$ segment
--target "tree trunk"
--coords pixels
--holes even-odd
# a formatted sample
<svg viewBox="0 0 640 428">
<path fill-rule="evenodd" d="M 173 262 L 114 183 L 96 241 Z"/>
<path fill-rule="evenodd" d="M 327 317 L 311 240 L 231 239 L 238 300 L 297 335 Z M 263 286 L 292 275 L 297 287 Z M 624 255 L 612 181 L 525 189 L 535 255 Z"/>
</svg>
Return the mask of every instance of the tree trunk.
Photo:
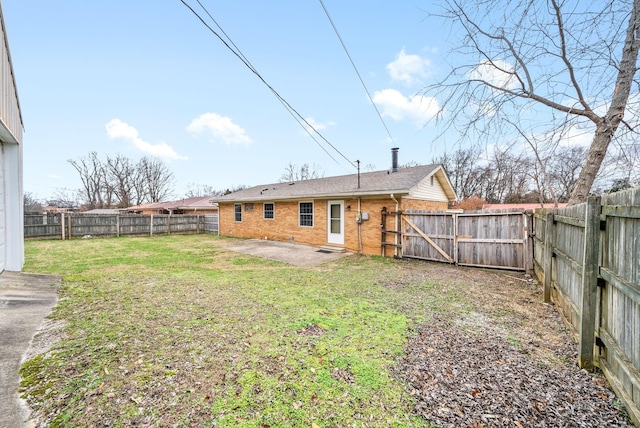
<svg viewBox="0 0 640 428">
<path fill-rule="evenodd" d="M 596 132 L 584 165 L 569 199 L 569 205 L 585 202 L 607 151 L 609 145 L 616 131 L 622 120 L 629 96 L 635 73 L 640 45 L 640 0 L 634 0 L 628 26 L 616 83 L 610 106 L 604 117 L 597 124 Z"/>
</svg>

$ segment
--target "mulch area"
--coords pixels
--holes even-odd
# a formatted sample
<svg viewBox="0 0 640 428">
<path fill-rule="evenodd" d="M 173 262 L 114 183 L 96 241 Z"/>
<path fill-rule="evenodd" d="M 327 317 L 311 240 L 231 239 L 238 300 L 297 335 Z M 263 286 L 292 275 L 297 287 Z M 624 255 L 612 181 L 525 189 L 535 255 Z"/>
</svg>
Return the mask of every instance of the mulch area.
<svg viewBox="0 0 640 428">
<path fill-rule="evenodd" d="M 555 348 L 556 360 L 546 363 L 538 358 L 531 358 L 535 344 L 510 340 L 509 333 L 489 318 L 478 314 L 470 314 L 454 320 L 435 314 L 431 322 L 420 326 L 410 340 L 404 357 L 400 362 L 398 375 L 407 382 L 416 401 L 415 412 L 437 426 L 451 427 L 634 427 L 601 374 L 579 369 L 575 363 L 575 347 L 568 336 L 565 344 Z"/>
</svg>

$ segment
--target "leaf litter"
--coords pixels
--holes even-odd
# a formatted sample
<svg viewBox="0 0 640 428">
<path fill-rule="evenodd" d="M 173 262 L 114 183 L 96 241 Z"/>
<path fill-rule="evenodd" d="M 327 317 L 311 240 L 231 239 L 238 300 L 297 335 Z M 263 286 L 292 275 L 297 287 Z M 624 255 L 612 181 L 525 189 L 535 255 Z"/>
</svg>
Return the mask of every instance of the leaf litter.
<svg viewBox="0 0 640 428">
<path fill-rule="evenodd" d="M 407 345 L 406 354 L 399 363 L 399 376 L 407 382 L 416 401 L 415 412 L 437 426 L 448 427 L 633 427 L 615 396 L 605 385 L 600 375 L 581 370 L 573 363 L 544 364 L 531 358 L 527 350 L 504 339 L 503 332 L 488 319 L 478 328 L 478 317 L 460 319 L 452 321 L 437 313 L 430 323 L 421 325 Z M 475 330 L 468 329 L 471 321 Z"/>
</svg>

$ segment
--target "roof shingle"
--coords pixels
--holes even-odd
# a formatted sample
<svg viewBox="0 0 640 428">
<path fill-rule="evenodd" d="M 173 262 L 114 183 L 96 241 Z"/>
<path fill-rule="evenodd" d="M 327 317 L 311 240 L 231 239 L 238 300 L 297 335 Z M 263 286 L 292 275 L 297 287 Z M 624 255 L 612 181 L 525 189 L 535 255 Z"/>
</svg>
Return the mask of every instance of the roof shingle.
<svg viewBox="0 0 640 428">
<path fill-rule="evenodd" d="M 441 164 L 401 168 L 393 174 L 388 170 L 360 173 L 360 185 L 358 189 L 358 174 L 354 174 L 290 182 L 266 184 L 252 187 L 223 196 L 216 200 L 220 202 L 251 201 L 289 199 L 318 198 L 340 196 L 362 196 L 394 193 L 398 194 L 406 193 L 423 179 L 434 173 L 441 166 Z"/>
</svg>

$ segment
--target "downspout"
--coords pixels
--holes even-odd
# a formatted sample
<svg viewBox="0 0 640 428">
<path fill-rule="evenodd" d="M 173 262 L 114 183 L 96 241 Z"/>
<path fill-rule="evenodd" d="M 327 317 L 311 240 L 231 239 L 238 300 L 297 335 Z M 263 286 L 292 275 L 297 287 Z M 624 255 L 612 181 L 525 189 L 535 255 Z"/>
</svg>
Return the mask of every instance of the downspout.
<svg viewBox="0 0 640 428">
<path fill-rule="evenodd" d="M 401 232 L 399 230 L 399 219 L 398 215 L 399 207 L 399 203 L 397 199 L 395 198 L 393 193 L 390 194 L 391 199 L 395 202 L 395 226 L 394 230 L 397 232 Z M 399 247 L 398 249 L 399 241 L 399 233 L 395 233 L 394 244 L 395 244 L 394 251 L 394 257 L 399 257 Z"/>
<path fill-rule="evenodd" d="M 359 254 L 362 254 L 363 250 L 362 241 L 361 227 L 362 223 L 361 200 L 359 196 L 358 200 L 357 217 L 358 221 L 357 222 L 358 242 Z"/>
</svg>

